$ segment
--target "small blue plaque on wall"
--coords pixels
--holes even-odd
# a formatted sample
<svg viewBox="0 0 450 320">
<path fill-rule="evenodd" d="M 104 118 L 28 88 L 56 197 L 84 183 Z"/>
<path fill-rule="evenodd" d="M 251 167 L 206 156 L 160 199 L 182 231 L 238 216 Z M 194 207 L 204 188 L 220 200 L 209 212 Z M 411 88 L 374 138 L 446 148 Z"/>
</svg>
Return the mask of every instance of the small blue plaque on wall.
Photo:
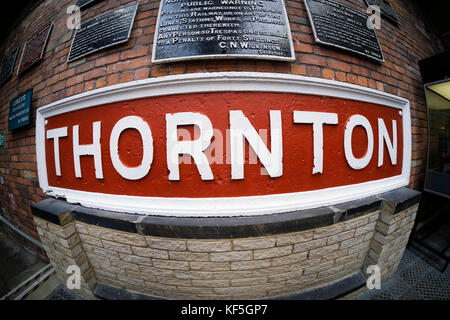
<svg viewBox="0 0 450 320">
<path fill-rule="evenodd" d="M 32 96 L 32 89 L 28 90 L 28 91 L 11 101 L 10 105 L 9 120 L 9 127 L 8 125 L 9 130 L 14 130 L 25 126 L 30 123 L 30 111 Z"/>
</svg>

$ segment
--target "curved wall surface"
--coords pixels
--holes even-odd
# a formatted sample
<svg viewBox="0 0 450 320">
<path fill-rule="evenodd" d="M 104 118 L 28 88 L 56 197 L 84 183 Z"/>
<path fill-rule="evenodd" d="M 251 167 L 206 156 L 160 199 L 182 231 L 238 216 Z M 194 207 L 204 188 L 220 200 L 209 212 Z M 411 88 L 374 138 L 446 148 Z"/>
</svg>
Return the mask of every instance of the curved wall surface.
<svg viewBox="0 0 450 320">
<path fill-rule="evenodd" d="M 105 288 L 116 288 L 164 298 L 260 298 L 301 294 L 337 282 L 355 280 L 368 265 L 378 264 L 385 280 L 392 276 L 406 244 L 420 197 L 416 191 L 422 187 L 425 167 L 427 134 L 425 99 L 418 61 L 443 50 L 437 34 L 414 1 L 390 0 L 398 21 L 382 14 L 380 28 L 366 32 L 362 41 L 350 41 L 351 50 L 344 50 L 342 34 L 327 39 L 341 45 L 330 46 L 323 43 L 323 25 L 312 28 L 313 19 L 317 21 L 317 1 L 273 1 L 250 4 L 236 1 L 177 2 L 96 0 L 81 9 L 81 30 L 72 29 L 74 20 L 73 1 L 46 0 L 29 5 L 23 18 L 17 21 L 1 45 L 3 56 L 0 92 L 0 131 L 5 143 L 0 146 L 1 210 L 4 217 L 44 244 L 45 252 L 28 245 L 49 258 L 62 279 L 68 265 L 79 264 L 83 273 L 83 289 L 78 293 L 89 298 L 103 296 Z M 185 12 L 196 12 L 188 26 L 211 23 L 207 31 L 180 30 L 171 32 L 170 5 L 178 6 L 180 22 L 189 18 Z M 340 1 L 360 24 L 367 11 L 366 1 Z M 229 12 L 211 22 L 200 16 L 202 6 L 227 6 Z M 286 13 L 286 24 L 273 22 L 281 17 Z M 261 24 L 258 30 L 250 32 L 252 22 Z M 111 35 L 112 29 L 122 27 L 124 32 Z M 19 108 L 29 104 L 29 115 Z M 378 42 L 383 56 L 376 52 Z"/>
</svg>

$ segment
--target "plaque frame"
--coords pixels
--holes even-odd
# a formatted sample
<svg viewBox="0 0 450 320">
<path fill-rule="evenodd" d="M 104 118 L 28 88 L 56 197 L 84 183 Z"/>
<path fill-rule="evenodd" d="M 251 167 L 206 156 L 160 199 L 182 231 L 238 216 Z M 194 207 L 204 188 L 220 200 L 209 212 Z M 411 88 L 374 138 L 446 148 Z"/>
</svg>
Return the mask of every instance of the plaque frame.
<svg viewBox="0 0 450 320">
<path fill-rule="evenodd" d="M 17 61 L 17 57 L 19 53 L 20 47 L 20 45 L 18 45 L 13 51 L 9 52 L 10 53 L 2 58 L 4 59 L 14 53 L 14 59 L 11 70 L 9 72 L 8 76 L 7 76 L 2 80 L 0 77 L 0 86 L 7 82 L 12 76 L 14 73 L 15 66 Z M 1 62 L 0 68 L 0 72 L 2 71 L 1 68 L 3 65 L 3 59 Z"/>
<path fill-rule="evenodd" d="M 13 131 L 15 131 L 27 126 L 31 124 L 31 108 L 33 96 L 33 88 L 31 88 L 20 94 L 10 101 L 10 106 L 8 116 L 8 130 Z M 13 101 L 18 99 L 20 97 L 24 96 L 26 97 L 29 93 L 30 99 L 29 104 L 27 108 L 28 116 L 28 120 L 25 124 L 11 128 L 11 121 L 9 118 L 11 115 L 11 105 Z"/>
<path fill-rule="evenodd" d="M 70 59 L 70 54 L 72 50 L 76 35 L 78 31 L 78 29 L 75 33 L 73 37 L 67 60 L 68 63 L 75 61 L 88 55 L 98 52 L 107 48 L 128 42 L 130 40 L 131 34 L 139 6 L 139 1 L 138 1 L 134 4 L 136 5 L 136 9 L 133 15 L 132 21 L 129 28 L 127 37 L 126 39 L 103 46 L 87 52 L 72 59 Z M 107 12 L 101 15 L 95 17 L 90 20 L 85 22 L 85 24 L 90 22 L 102 16 L 113 12 L 128 7 L 126 6 L 131 6 L 131 3 L 120 8 L 110 11 Z"/>
<path fill-rule="evenodd" d="M 391 16 L 384 11 L 383 11 L 381 7 L 380 6 L 380 11 L 381 15 L 385 17 L 386 19 L 395 24 L 398 26 L 399 24 L 399 22 L 398 18 L 397 13 L 391 5 L 389 1 L 389 5 L 394 12 L 395 14 L 395 16 Z M 365 0 L 365 2 L 368 7 L 372 5 L 373 4 L 370 4 L 368 0 Z"/>
<path fill-rule="evenodd" d="M 313 21 L 314 21 L 307 3 L 307 0 L 303 0 L 308 14 L 308 17 L 310 21 L 311 28 L 313 32 L 314 38 L 317 43 L 338 48 L 345 51 L 354 53 L 358 55 L 363 56 L 371 60 L 377 61 L 377 62 L 381 63 L 385 62 L 384 54 L 379 41 L 378 36 L 374 30 L 378 46 L 379 46 L 382 57 L 382 59 L 378 59 L 372 56 L 340 45 L 328 42 L 323 41 L 318 38 L 316 30 Z M 365 13 L 359 12 L 356 10 L 350 7 L 339 2 L 335 2 L 342 6 L 357 12 L 361 14 L 366 15 Z"/>
<path fill-rule="evenodd" d="M 288 37 L 288 41 L 290 45 L 290 51 L 291 57 L 284 57 L 265 55 L 239 54 L 226 54 L 220 55 L 216 54 L 206 55 L 200 55 L 180 57 L 156 60 L 155 61 L 156 49 L 157 37 L 159 33 L 159 29 L 161 13 L 163 6 L 165 0 L 161 0 L 160 2 L 156 24 L 155 32 L 153 41 L 152 52 L 152 64 L 159 64 L 176 62 L 183 61 L 203 60 L 224 59 L 246 59 L 269 60 L 276 61 L 293 62 L 296 60 L 294 47 L 292 38 L 292 34 L 289 20 L 284 0 L 280 0 L 283 8 L 283 13 L 286 19 L 286 24 Z"/>
<path fill-rule="evenodd" d="M 50 25 L 44 28 L 27 41 L 25 43 L 23 46 L 22 52 L 17 72 L 17 76 L 18 75 L 25 72 L 30 68 L 43 59 L 50 35 L 53 29 L 53 21 Z M 34 39 L 46 29 L 49 28 L 49 30 L 43 46 L 42 49 L 40 57 L 36 60 L 30 65 L 21 71 L 20 67 L 22 63 L 27 44 Z"/>
<path fill-rule="evenodd" d="M 76 5 L 81 9 L 79 10 L 82 10 L 88 7 L 97 3 L 98 2 L 103 1 L 101 0 L 91 0 L 87 2 L 80 6 L 79 4 L 78 6 L 78 0 L 77 0 L 75 4 Z"/>
</svg>

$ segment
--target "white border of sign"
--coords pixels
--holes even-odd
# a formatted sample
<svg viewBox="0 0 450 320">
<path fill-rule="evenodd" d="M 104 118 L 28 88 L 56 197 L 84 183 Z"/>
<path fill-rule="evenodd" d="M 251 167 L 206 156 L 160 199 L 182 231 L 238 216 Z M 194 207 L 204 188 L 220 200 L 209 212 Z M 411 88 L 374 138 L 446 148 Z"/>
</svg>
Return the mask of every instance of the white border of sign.
<svg viewBox="0 0 450 320">
<path fill-rule="evenodd" d="M 281 4 L 283 8 L 283 13 L 286 20 L 286 25 L 291 57 L 286 57 L 271 55 L 263 55 L 241 54 L 222 54 L 224 55 L 217 54 L 201 55 L 185 56 L 173 58 L 161 59 L 156 60 L 156 53 L 157 39 L 159 32 L 160 18 L 164 0 L 161 0 L 159 8 L 156 26 L 156 30 L 154 36 L 152 54 L 152 63 L 157 64 L 173 62 L 194 60 L 205 59 L 258 59 L 262 60 L 285 61 L 290 62 L 295 61 L 295 52 L 292 38 L 292 34 L 289 20 L 284 0 L 281 0 Z"/>
<path fill-rule="evenodd" d="M 284 74 L 245 72 L 223 72 L 214 73 L 189 74 L 147 79 L 112 86 L 90 91 L 49 104 L 37 109 L 36 136 L 38 173 L 40 186 L 46 194 L 66 198 L 69 203 L 77 203 L 88 207 L 147 215 L 180 216 L 186 217 L 195 216 L 244 216 L 277 213 L 321 207 L 371 196 L 409 185 L 411 162 L 411 122 L 409 101 L 400 97 L 372 89 L 341 82 L 315 78 Z M 73 111 L 115 102 L 150 97 L 203 92 L 229 92 L 231 91 L 279 92 L 320 95 L 354 100 L 377 104 L 399 109 L 402 113 L 403 121 L 403 161 L 402 174 L 389 178 L 357 184 L 305 192 L 259 196 L 216 198 L 174 198 L 144 197 L 104 194 L 59 188 L 48 185 L 45 149 L 45 126 L 46 118 Z"/>
</svg>

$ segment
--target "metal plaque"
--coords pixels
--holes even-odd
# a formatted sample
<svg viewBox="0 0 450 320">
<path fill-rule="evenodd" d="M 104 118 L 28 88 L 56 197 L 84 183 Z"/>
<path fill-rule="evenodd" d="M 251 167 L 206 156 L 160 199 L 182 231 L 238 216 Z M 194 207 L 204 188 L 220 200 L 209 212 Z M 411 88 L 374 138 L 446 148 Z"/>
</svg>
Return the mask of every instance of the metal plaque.
<svg viewBox="0 0 450 320">
<path fill-rule="evenodd" d="M 77 0 L 75 4 L 77 6 L 81 9 L 83 9 L 89 6 L 90 5 L 102 1 L 100 0 Z"/>
<path fill-rule="evenodd" d="M 375 30 L 367 28 L 368 16 L 360 12 L 342 4 L 327 0 L 304 0 L 312 27 L 315 39 L 317 42 L 350 51 L 380 62 L 384 62 L 384 57 Z"/>
<path fill-rule="evenodd" d="M 110 12 L 89 21 L 81 25 L 77 30 L 74 37 L 68 58 L 68 62 L 75 60 L 108 47 L 122 43 L 127 42 L 130 36 L 135 16 L 138 8 L 138 3 Z"/>
<path fill-rule="evenodd" d="M 264 1 L 250 0 L 206 0 L 202 1 L 180 0 L 161 0 L 157 23 L 157 29 L 155 33 L 152 61 L 156 63 L 183 60 L 217 58 L 250 58 L 291 61 L 295 60 L 290 28 L 285 6 L 283 0 L 268 0 Z"/>
<path fill-rule="evenodd" d="M 10 105 L 9 118 L 9 124 L 8 126 L 9 130 L 14 130 L 21 127 L 28 125 L 30 122 L 30 110 L 32 98 L 32 89 L 28 90 L 28 91 L 11 101 Z"/>
<path fill-rule="evenodd" d="M 17 56 L 19 50 L 18 46 L 14 51 L 9 54 L 4 56 L 0 66 L 0 85 L 1 85 L 5 82 L 12 76 Z"/>
<path fill-rule="evenodd" d="M 382 14 L 383 15 L 393 22 L 397 24 L 399 23 L 397 16 L 394 10 L 391 6 L 389 1 L 387 0 L 366 0 L 366 2 L 368 6 L 372 5 L 380 7 L 380 10 Z"/>
<path fill-rule="evenodd" d="M 52 25 L 50 25 L 44 29 L 30 40 L 25 43 L 20 62 L 18 72 L 16 73 L 20 74 L 42 59 L 45 49 L 52 27 Z"/>
</svg>

